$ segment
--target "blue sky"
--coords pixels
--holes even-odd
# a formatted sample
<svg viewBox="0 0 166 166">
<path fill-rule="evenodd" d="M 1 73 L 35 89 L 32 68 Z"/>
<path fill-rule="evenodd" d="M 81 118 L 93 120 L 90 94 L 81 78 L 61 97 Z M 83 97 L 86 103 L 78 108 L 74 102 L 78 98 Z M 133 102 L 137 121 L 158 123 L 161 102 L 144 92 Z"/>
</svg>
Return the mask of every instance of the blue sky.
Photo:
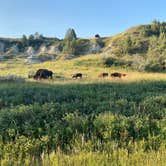
<svg viewBox="0 0 166 166">
<path fill-rule="evenodd" d="M 79 37 L 89 37 L 94 36 L 97 32 L 102 36 L 110 36 L 121 32 L 132 26 L 149 23 L 155 19 L 162 21 L 166 21 L 166 0 L 0 0 L 0 37 L 20 37 L 24 34 L 29 35 L 33 33 L 38 32 L 46 36 L 49 36 L 63 38 L 65 33 L 68 28 L 74 28 L 76 32 Z"/>
</svg>

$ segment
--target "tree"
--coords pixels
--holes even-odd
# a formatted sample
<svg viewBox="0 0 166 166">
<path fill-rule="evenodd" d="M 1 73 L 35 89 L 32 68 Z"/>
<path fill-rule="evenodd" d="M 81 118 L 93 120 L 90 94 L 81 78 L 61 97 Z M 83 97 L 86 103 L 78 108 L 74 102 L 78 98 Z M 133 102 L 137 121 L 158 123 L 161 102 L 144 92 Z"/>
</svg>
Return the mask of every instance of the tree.
<svg viewBox="0 0 166 166">
<path fill-rule="evenodd" d="M 29 37 L 29 40 L 32 41 L 35 39 L 34 35 L 31 34 Z"/>
<path fill-rule="evenodd" d="M 23 35 L 22 38 L 22 43 L 24 47 L 27 46 L 28 42 L 27 44 L 28 40 L 26 36 L 27 35 Z"/>
<path fill-rule="evenodd" d="M 76 46 L 77 42 L 76 44 L 76 39 L 72 39 L 74 40 L 65 40 L 64 45 L 63 51 L 66 53 L 71 54 L 75 54 L 76 52 Z"/>
<path fill-rule="evenodd" d="M 37 31 L 34 35 L 34 37 L 35 39 L 39 39 L 40 35 Z"/>
<path fill-rule="evenodd" d="M 67 30 L 64 41 L 64 46 L 63 51 L 66 53 L 71 54 L 75 54 L 76 50 L 76 43 L 77 39 L 76 41 L 77 37 L 75 31 L 75 30 L 70 28 L 70 29 Z"/>
<path fill-rule="evenodd" d="M 159 21 L 155 20 L 152 22 L 151 28 L 151 32 L 152 31 L 154 35 L 159 36 L 160 32 L 160 25 L 161 25 Z"/>
<path fill-rule="evenodd" d="M 37 40 L 42 40 L 44 38 L 42 34 L 39 34 L 37 31 L 34 35 L 34 39 Z"/>
<path fill-rule="evenodd" d="M 65 40 L 70 40 L 77 39 L 77 36 L 74 29 L 69 28 L 66 33 L 65 36 Z"/>
<path fill-rule="evenodd" d="M 125 54 L 129 53 L 132 48 L 132 44 L 133 44 L 131 37 L 126 37 L 128 38 L 125 38 L 122 44 L 123 52 Z"/>
<path fill-rule="evenodd" d="M 29 45 L 32 46 L 34 45 L 34 39 L 35 41 L 34 35 L 31 34 L 29 37 L 28 42 Z"/>
</svg>

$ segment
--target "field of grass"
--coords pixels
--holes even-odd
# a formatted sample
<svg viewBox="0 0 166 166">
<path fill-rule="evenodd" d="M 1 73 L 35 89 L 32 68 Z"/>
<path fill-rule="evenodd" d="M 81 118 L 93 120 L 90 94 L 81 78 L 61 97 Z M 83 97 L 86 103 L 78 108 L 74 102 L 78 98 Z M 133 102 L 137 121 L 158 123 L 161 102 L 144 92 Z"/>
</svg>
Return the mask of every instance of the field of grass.
<svg viewBox="0 0 166 166">
<path fill-rule="evenodd" d="M 103 153 L 95 152 L 84 152 L 76 153 L 68 155 L 64 154 L 60 151 L 55 152 L 57 153 L 52 153 L 48 156 L 47 154 L 43 154 L 41 159 L 37 159 L 32 161 L 32 158 L 27 157 L 24 162 L 19 161 L 15 159 L 9 158 L 12 160 L 4 160 L 1 162 L 2 166 L 5 165 L 16 165 L 27 166 L 31 165 L 38 166 L 44 165 L 42 166 L 81 166 L 79 165 L 86 166 L 136 166 L 165 166 L 165 161 L 166 151 L 162 149 L 157 152 L 151 152 L 145 153 L 141 150 L 137 151 L 129 156 L 127 150 L 123 149 L 118 149 L 120 150 L 114 150 L 114 153 L 109 156 L 107 152 L 101 152 Z"/>
<path fill-rule="evenodd" d="M 122 83 L 115 82 L 83 84 L 77 83 L 66 84 L 56 83 L 55 85 L 35 83 L 1 83 L 0 90 L 0 103 L 1 107 L 0 116 L 0 158 L 2 165 L 43 165 L 64 165 L 141 165 L 164 165 L 166 152 L 165 148 L 166 110 L 166 81 L 138 81 L 140 82 Z"/>
<path fill-rule="evenodd" d="M 103 64 L 103 58 L 104 58 L 108 57 L 100 54 L 95 54 L 97 55 L 89 55 L 81 57 L 71 60 L 67 60 L 61 59 L 57 61 L 50 61 L 38 64 L 29 64 L 25 63 L 21 58 L 21 60 L 19 59 L 0 63 L 0 76 L 13 75 L 18 75 L 27 78 L 29 73 L 35 73 L 36 70 L 40 68 L 45 68 L 51 70 L 55 73 L 54 76 L 54 80 L 50 82 L 63 82 L 67 83 L 69 82 L 73 82 L 73 79 L 71 79 L 72 75 L 72 74 L 80 72 L 82 72 L 84 76 L 83 80 L 75 81 L 74 82 L 86 82 L 86 83 L 91 82 L 101 82 L 105 81 L 110 82 L 129 82 L 145 80 L 155 80 L 157 81 L 162 80 L 166 80 L 166 74 L 164 73 L 140 72 L 123 68 L 123 69 L 118 68 L 114 67 L 105 67 Z M 120 72 L 125 73 L 128 75 L 122 79 L 114 79 L 110 77 L 106 78 L 107 79 L 102 79 L 98 77 L 101 72 L 106 72 L 110 73 L 115 72 Z"/>
<path fill-rule="evenodd" d="M 72 60 L 64 60 L 52 61 L 39 64 L 26 64 L 22 59 L 10 61 L 0 62 L 0 76 L 15 75 L 26 78 L 26 82 L 0 82 L 0 165 L 5 166 L 13 166 L 17 165 L 26 166 L 32 165 L 55 166 L 120 166 L 161 166 L 166 164 L 165 160 L 166 152 L 166 74 L 162 73 L 149 73 L 117 68 L 106 68 L 103 64 L 103 55 L 97 54 L 77 58 Z M 35 81 L 27 78 L 28 73 L 34 72 L 40 68 L 46 68 L 52 70 L 55 74 L 53 80 Z M 116 71 L 128 74 L 123 79 L 104 78 L 99 78 L 98 75 L 103 72 L 114 72 Z M 82 79 L 72 80 L 71 75 L 78 72 L 82 72 L 86 76 Z"/>
</svg>

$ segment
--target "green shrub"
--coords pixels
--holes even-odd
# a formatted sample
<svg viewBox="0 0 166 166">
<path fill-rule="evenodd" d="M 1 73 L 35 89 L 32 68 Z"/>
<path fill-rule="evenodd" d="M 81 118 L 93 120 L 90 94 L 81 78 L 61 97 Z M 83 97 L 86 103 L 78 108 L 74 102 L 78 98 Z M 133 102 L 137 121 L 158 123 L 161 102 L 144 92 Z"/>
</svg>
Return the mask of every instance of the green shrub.
<svg viewBox="0 0 166 166">
<path fill-rule="evenodd" d="M 106 67 L 110 67 L 115 66 L 124 68 L 122 67 L 131 67 L 132 63 L 132 61 L 130 60 L 121 59 L 109 57 L 110 58 L 107 58 L 104 60 L 104 64 Z"/>
<path fill-rule="evenodd" d="M 136 152 L 143 153 L 148 150 L 150 154 L 154 150 L 158 151 L 161 146 L 165 145 L 166 133 L 165 135 L 166 127 L 165 121 L 166 117 L 166 99 L 165 101 L 166 86 L 165 82 L 157 81 L 159 82 L 144 82 L 120 84 L 115 83 L 111 84 L 106 83 L 100 84 L 46 85 L 42 85 L 37 83 L 2 83 L 0 87 L 0 104 L 4 104 L 0 109 L 0 160 L 9 164 L 9 160 L 19 165 L 26 162 L 25 158 L 29 161 L 36 162 L 41 164 L 43 154 L 49 156 L 54 152 L 60 153 L 59 156 L 64 155 L 75 155 L 79 153 L 88 152 L 99 154 L 102 153 L 113 161 L 120 162 L 118 158 L 124 150 L 128 157 Z"/>
</svg>

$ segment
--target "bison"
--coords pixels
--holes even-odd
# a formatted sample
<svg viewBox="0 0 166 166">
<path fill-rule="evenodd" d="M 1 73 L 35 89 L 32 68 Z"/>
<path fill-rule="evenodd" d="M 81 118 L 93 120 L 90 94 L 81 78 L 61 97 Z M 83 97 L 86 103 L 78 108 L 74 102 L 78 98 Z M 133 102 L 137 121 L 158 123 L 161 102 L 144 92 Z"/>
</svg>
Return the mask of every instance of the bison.
<svg viewBox="0 0 166 166">
<path fill-rule="evenodd" d="M 48 78 L 52 79 L 53 77 L 53 72 L 49 70 L 45 69 L 38 69 L 36 73 L 36 74 L 32 77 L 37 80 L 40 79 L 48 79 Z"/>
<path fill-rule="evenodd" d="M 103 77 L 104 78 L 109 76 L 109 74 L 104 72 L 105 73 L 101 73 L 99 76 L 99 77 Z"/>
<path fill-rule="evenodd" d="M 117 77 L 121 78 L 122 76 L 126 76 L 126 74 L 115 72 L 116 73 L 111 73 L 111 77 Z"/>
<path fill-rule="evenodd" d="M 78 78 L 82 78 L 83 74 L 81 73 L 75 73 L 77 74 L 73 74 L 72 77 L 73 78 L 77 79 Z"/>
</svg>

